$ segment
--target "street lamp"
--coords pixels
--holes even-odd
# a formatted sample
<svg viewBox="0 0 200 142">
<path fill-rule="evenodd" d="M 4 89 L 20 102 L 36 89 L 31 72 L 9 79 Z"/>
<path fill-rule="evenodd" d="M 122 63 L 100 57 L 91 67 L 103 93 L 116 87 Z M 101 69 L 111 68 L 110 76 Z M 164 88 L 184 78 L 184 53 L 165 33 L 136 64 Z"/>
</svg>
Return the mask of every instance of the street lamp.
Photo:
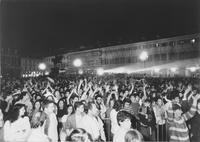
<svg viewBox="0 0 200 142">
<path fill-rule="evenodd" d="M 76 59 L 73 61 L 73 65 L 76 67 L 78 67 L 82 66 L 82 62 L 81 59 Z"/>
<path fill-rule="evenodd" d="M 148 58 L 148 53 L 145 51 L 143 51 L 140 55 L 139 57 L 141 61 L 146 61 Z"/>
<path fill-rule="evenodd" d="M 103 76 L 104 72 L 103 68 L 98 68 L 97 71 L 97 75 L 101 76 L 102 74 Z"/>
<path fill-rule="evenodd" d="M 46 70 L 46 64 L 44 63 L 40 63 L 38 66 L 39 70 L 40 70 L 42 71 L 42 75 L 44 75 L 44 71 Z"/>
<path fill-rule="evenodd" d="M 148 53 L 146 51 L 142 51 L 139 57 L 139 58 L 143 63 L 143 68 L 145 68 L 145 62 L 148 58 Z"/>
<path fill-rule="evenodd" d="M 43 71 L 46 69 L 46 64 L 44 63 L 40 63 L 38 66 L 39 69 Z"/>
</svg>

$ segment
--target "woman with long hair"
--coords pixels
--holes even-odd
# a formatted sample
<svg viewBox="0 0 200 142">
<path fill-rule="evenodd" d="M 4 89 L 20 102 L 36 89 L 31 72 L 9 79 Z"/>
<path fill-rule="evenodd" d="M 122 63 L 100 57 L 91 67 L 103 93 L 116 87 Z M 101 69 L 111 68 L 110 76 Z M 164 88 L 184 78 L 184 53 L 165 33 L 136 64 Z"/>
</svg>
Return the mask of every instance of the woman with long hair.
<svg viewBox="0 0 200 142">
<path fill-rule="evenodd" d="M 35 113 L 37 113 L 37 112 L 42 110 L 42 105 L 41 100 L 36 100 L 33 105 L 33 110 L 31 114 L 31 117 L 34 117 Z"/>
<path fill-rule="evenodd" d="M 73 105 L 67 105 L 66 108 L 66 114 L 63 116 L 61 122 L 62 120 L 62 124 L 63 126 L 60 132 L 60 138 L 61 142 L 63 140 L 65 140 L 66 134 L 66 133 L 63 128 L 64 127 L 67 120 L 69 116 L 73 113 L 74 113 L 74 110 Z"/>
<path fill-rule="evenodd" d="M 30 131 L 30 125 L 29 118 L 26 116 L 25 115 L 26 109 L 24 104 L 16 104 L 13 108 L 10 113 L 10 115 L 6 121 L 4 127 L 4 140 L 9 142 L 18 141 L 22 142 L 26 140 Z"/>
<path fill-rule="evenodd" d="M 47 135 L 45 135 L 43 129 L 43 125 L 45 121 L 47 118 L 45 114 L 43 112 L 39 111 L 35 113 L 34 117 L 31 118 L 31 128 L 32 128 L 28 138 L 27 141 L 28 142 L 50 142 L 50 140 L 49 140 Z"/>
</svg>

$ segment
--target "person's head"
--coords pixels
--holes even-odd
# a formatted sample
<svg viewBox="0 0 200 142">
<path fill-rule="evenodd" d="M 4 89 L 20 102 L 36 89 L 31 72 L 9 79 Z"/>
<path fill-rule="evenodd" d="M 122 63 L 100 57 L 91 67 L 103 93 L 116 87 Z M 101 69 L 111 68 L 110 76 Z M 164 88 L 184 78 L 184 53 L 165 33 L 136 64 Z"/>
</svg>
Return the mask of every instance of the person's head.
<svg viewBox="0 0 200 142">
<path fill-rule="evenodd" d="M 47 118 L 47 116 L 41 111 L 39 111 L 34 114 L 36 115 L 33 115 L 30 122 L 31 126 L 31 128 L 36 128 L 41 127 L 44 123 L 44 122 Z"/>
<path fill-rule="evenodd" d="M 157 101 L 157 105 L 162 106 L 163 104 L 163 100 L 160 98 L 158 98 Z"/>
<path fill-rule="evenodd" d="M 60 99 L 57 104 L 58 104 L 58 108 L 59 110 L 63 110 L 65 107 L 65 100 L 64 99 Z"/>
<path fill-rule="evenodd" d="M 19 118 L 24 116 L 26 111 L 26 108 L 24 104 L 18 104 L 14 105 L 14 106 L 11 113 L 10 114 L 10 121 L 13 122 L 17 120 Z"/>
<path fill-rule="evenodd" d="M 141 133 L 137 130 L 133 129 L 134 130 L 129 130 L 125 135 L 125 142 L 143 142 L 143 137 Z"/>
<path fill-rule="evenodd" d="M 115 99 L 110 99 L 109 103 L 109 107 L 112 108 L 114 107 Z"/>
<path fill-rule="evenodd" d="M 33 109 L 36 110 L 41 110 L 41 101 L 40 100 L 36 100 L 33 106 Z"/>
<path fill-rule="evenodd" d="M 71 100 L 71 104 L 73 105 L 77 102 L 79 101 L 79 97 L 76 95 L 72 95 Z"/>
<path fill-rule="evenodd" d="M 54 99 L 53 96 L 49 95 L 46 99 L 50 101 L 53 101 L 54 103 Z"/>
<path fill-rule="evenodd" d="M 73 111 L 73 106 L 72 105 L 68 105 L 67 104 L 66 109 L 68 115 L 72 114 L 74 110 Z"/>
<path fill-rule="evenodd" d="M 124 95 L 128 95 L 129 93 L 129 91 L 127 90 L 125 90 Z"/>
<path fill-rule="evenodd" d="M 176 104 L 180 103 L 179 92 L 178 90 L 174 90 L 171 92 L 172 100 L 175 102 L 173 103 L 178 103 Z"/>
<path fill-rule="evenodd" d="M 140 98 L 138 94 L 134 97 L 136 98 L 136 102 L 139 102 Z"/>
<path fill-rule="evenodd" d="M 172 107 L 174 114 L 174 118 L 176 119 L 180 119 L 183 112 L 180 105 L 178 104 L 173 104 Z"/>
<path fill-rule="evenodd" d="M 96 103 L 100 105 L 102 102 L 102 96 L 100 95 L 98 95 L 95 97 Z"/>
<path fill-rule="evenodd" d="M 126 111 L 119 111 L 117 114 L 117 121 L 120 127 L 126 129 L 130 129 L 131 127 L 131 114 Z"/>
<path fill-rule="evenodd" d="M 122 107 L 123 104 L 122 101 L 118 100 L 114 102 L 113 110 L 114 109 L 117 111 L 119 111 Z"/>
<path fill-rule="evenodd" d="M 35 100 L 41 100 L 42 99 L 41 95 L 37 94 L 35 97 Z"/>
<path fill-rule="evenodd" d="M 124 99 L 123 105 L 124 109 L 129 108 L 131 103 L 131 100 L 129 99 Z"/>
<path fill-rule="evenodd" d="M 95 103 L 93 102 L 88 102 L 87 106 L 88 112 L 88 114 L 95 116 L 98 116 L 99 114 L 99 110 L 97 108 Z"/>
<path fill-rule="evenodd" d="M 131 94 L 130 97 L 130 99 L 132 103 L 136 102 L 136 98 L 134 94 Z"/>
<path fill-rule="evenodd" d="M 84 104 L 81 102 L 77 102 L 79 101 L 75 102 L 74 106 L 75 112 L 82 113 L 84 112 Z"/>
<path fill-rule="evenodd" d="M 54 113 L 55 108 L 54 103 L 53 101 L 45 100 L 43 104 L 44 106 L 44 112 L 48 113 L 46 114 L 50 114 Z"/>
<path fill-rule="evenodd" d="M 73 130 L 70 135 L 66 140 L 68 141 L 79 142 L 92 142 L 92 138 L 90 134 L 85 131 L 85 130 L 81 128 L 76 128 L 78 129 Z"/>
<path fill-rule="evenodd" d="M 147 98 L 144 102 L 144 105 L 145 107 L 149 107 L 151 103 L 152 102 L 148 99 Z"/>
</svg>

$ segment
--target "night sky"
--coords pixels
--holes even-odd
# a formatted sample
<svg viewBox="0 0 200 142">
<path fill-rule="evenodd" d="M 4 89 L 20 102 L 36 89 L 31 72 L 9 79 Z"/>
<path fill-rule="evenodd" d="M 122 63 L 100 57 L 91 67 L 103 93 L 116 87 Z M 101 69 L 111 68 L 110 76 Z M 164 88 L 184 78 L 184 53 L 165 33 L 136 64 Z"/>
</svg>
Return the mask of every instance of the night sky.
<svg viewBox="0 0 200 142">
<path fill-rule="evenodd" d="M 45 56 L 59 52 L 80 50 L 107 46 L 155 39 L 180 35 L 196 33 L 200 31 L 200 0 L 22 0 L 2 0 L 1 7 L 1 15 L 2 20 L 1 24 L 2 36 L 2 47 L 19 48 L 21 56 Z"/>
</svg>

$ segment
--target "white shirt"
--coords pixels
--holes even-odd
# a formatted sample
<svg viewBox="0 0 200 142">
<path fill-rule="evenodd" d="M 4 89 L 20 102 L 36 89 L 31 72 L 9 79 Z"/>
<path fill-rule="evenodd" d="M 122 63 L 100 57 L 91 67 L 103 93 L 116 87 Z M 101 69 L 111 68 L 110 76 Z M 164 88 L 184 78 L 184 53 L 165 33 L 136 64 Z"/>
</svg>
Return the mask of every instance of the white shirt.
<svg viewBox="0 0 200 142">
<path fill-rule="evenodd" d="M 83 117 L 84 116 L 75 114 L 76 123 L 76 127 L 79 128 L 80 128 L 82 122 L 81 122 Z"/>
<path fill-rule="evenodd" d="M 69 115 L 65 115 L 61 118 L 61 122 L 64 123 L 66 122 Z"/>
<path fill-rule="evenodd" d="M 58 141 L 58 137 L 57 126 L 58 124 L 56 116 L 53 112 L 49 117 L 50 121 L 49 127 L 48 130 L 48 137 L 51 138 L 52 142 L 57 142 Z"/>
<path fill-rule="evenodd" d="M 117 122 L 117 111 L 114 109 L 112 109 L 110 114 L 111 124 L 111 131 L 114 135 L 115 133 L 119 128 L 119 126 Z"/>
<path fill-rule="evenodd" d="M 87 115 L 85 115 L 82 120 L 80 124 L 80 128 L 82 128 L 86 130 L 90 135 L 91 133 L 91 135 L 93 139 L 94 140 L 99 138 L 100 135 L 101 137 L 104 141 L 105 137 L 103 126 L 103 123 L 99 117 L 97 117 L 97 120 L 95 117 Z"/>
<path fill-rule="evenodd" d="M 41 128 L 39 127 L 40 128 L 32 129 L 30 134 L 27 140 L 27 142 L 49 142 L 49 140 L 47 136 L 43 133 Z"/>
<path fill-rule="evenodd" d="M 125 137 L 126 133 L 130 130 L 128 130 L 121 128 L 119 129 L 118 129 L 114 135 L 113 140 L 113 142 L 125 142 Z"/>
<path fill-rule="evenodd" d="M 9 122 L 11 121 L 6 121 L 4 127 L 4 137 L 5 141 L 25 141 L 30 131 L 30 125 L 29 118 L 27 117 L 23 117 L 25 118 L 20 118 L 12 123 Z"/>
</svg>

